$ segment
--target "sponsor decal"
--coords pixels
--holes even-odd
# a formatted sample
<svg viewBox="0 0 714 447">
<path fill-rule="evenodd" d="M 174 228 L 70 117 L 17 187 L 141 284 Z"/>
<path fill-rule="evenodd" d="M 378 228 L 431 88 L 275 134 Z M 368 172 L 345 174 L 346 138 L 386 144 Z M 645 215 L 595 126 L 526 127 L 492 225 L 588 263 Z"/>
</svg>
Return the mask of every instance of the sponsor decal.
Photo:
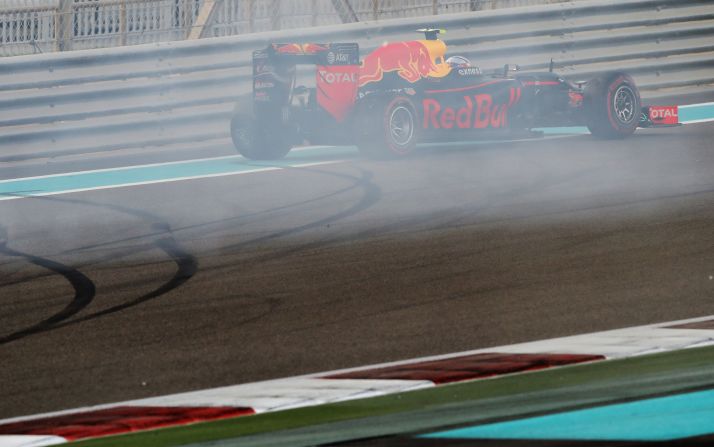
<svg viewBox="0 0 714 447">
<path fill-rule="evenodd" d="M 653 123 L 658 124 L 678 124 L 678 106 L 649 106 L 649 118 Z"/>
<path fill-rule="evenodd" d="M 581 107 L 583 103 L 584 96 L 581 93 L 573 92 L 572 91 L 568 93 L 569 99 L 569 106 L 574 107 Z"/>
<path fill-rule="evenodd" d="M 257 63 L 255 66 L 255 74 L 261 74 L 265 73 L 272 72 L 274 71 L 274 67 L 275 66 L 264 63 Z"/>
<path fill-rule="evenodd" d="M 362 87 L 368 83 L 382 81 L 385 72 L 395 72 L 406 81 L 413 83 L 425 77 L 432 76 L 439 77 L 448 74 L 449 68 L 435 64 L 435 55 L 432 55 L 427 45 L 420 41 L 409 41 L 388 44 L 378 48 L 368 55 L 364 60 L 360 71 L 359 86 Z M 446 50 L 435 45 L 446 45 L 439 41 L 433 41 L 435 51 Z"/>
<path fill-rule="evenodd" d="M 467 95 L 463 96 L 464 106 L 459 108 L 445 107 L 436 99 L 428 98 L 423 99 L 423 127 L 435 129 L 449 129 L 453 128 L 466 129 L 500 128 L 507 127 L 508 110 L 520 100 L 520 88 L 511 88 L 509 100 L 506 104 L 496 104 L 491 94 L 478 94 L 471 96 Z"/>
<path fill-rule="evenodd" d="M 476 75 L 480 75 L 480 69 L 479 69 L 475 67 L 471 67 L 467 68 L 462 68 L 457 71 L 461 75 L 467 76 Z"/>
<path fill-rule="evenodd" d="M 318 65 L 316 71 L 317 101 L 320 106 L 339 122 L 344 120 L 353 106 L 357 96 L 357 86 L 359 66 L 355 65 L 330 65 L 322 66 Z"/>
<path fill-rule="evenodd" d="M 255 101 L 264 102 L 270 101 L 270 97 L 266 91 L 255 91 L 253 97 Z"/>
<path fill-rule="evenodd" d="M 256 80 L 254 83 L 254 88 L 257 89 L 273 88 L 276 85 L 272 82 L 271 82 Z"/>
<path fill-rule="evenodd" d="M 325 70 L 318 70 L 318 74 L 323 81 L 328 84 L 343 83 L 357 83 L 357 73 L 353 72 L 332 72 Z"/>
<path fill-rule="evenodd" d="M 326 56 L 328 64 L 341 63 L 347 63 L 348 61 L 348 56 L 347 54 L 332 52 L 334 51 L 329 51 Z"/>
</svg>

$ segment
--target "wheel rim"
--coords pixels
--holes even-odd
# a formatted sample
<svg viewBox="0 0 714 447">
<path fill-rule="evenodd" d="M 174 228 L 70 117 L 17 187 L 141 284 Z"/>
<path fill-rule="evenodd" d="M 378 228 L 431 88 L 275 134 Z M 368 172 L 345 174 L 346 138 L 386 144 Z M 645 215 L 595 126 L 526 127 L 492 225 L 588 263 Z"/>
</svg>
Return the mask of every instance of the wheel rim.
<svg viewBox="0 0 714 447">
<path fill-rule="evenodd" d="M 233 128 L 233 137 L 234 143 L 237 147 L 244 148 L 249 148 L 252 144 L 252 136 L 250 130 L 244 127 Z"/>
<path fill-rule="evenodd" d="M 613 99 L 613 109 L 617 118 L 621 123 L 626 124 L 631 123 L 637 115 L 635 110 L 636 98 L 634 91 L 629 86 L 623 85 L 618 88 Z"/>
<path fill-rule="evenodd" d="M 400 146 L 408 145 L 411 142 L 414 131 L 414 127 L 413 116 L 410 110 L 404 106 L 398 106 L 392 110 L 389 121 L 390 133 L 392 139 L 394 143 Z"/>
</svg>

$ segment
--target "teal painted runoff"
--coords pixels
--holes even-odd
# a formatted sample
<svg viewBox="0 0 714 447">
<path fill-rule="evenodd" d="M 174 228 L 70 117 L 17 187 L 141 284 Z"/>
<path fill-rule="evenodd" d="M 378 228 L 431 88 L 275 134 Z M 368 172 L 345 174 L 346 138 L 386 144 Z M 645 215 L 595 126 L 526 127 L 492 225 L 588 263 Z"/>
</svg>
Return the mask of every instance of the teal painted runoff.
<svg viewBox="0 0 714 447">
<path fill-rule="evenodd" d="M 709 121 L 714 120 L 714 103 L 708 103 L 706 104 L 698 104 L 682 106 L 679 107 L 679 120 L 681 123 L 685 123 L 693 121 L 703 121 L 707 120 Z"/>
<path fill-rule="evenodd" d="M 714 390 L 702 391 L 592 408 L 518 420 L 482 425 L 433 433 L 421 436 L 425 438 L 485 439 L 570 440 L 625 441 L 664 441 L 711 434 L 714 434 Z"/>
<path fill-rule="evenodd" d="M 286 168 L 308 164 L 344 159 L 355 152 L 355 148 L 334 148 L 316 147 L 306 151 L 295 151 L 283 160 L 268 162 L 251 162 L 239 156 L 148 165 L 107 169 L 95 171 L 76 172 L 46 176 L 4 180 L 0 181 L 0 198 L 37 196 L 76 190 L 88 190 L 126 185 L 168 181 L 180 179 L 244 173 L 273 168 Z"/>
</svg>

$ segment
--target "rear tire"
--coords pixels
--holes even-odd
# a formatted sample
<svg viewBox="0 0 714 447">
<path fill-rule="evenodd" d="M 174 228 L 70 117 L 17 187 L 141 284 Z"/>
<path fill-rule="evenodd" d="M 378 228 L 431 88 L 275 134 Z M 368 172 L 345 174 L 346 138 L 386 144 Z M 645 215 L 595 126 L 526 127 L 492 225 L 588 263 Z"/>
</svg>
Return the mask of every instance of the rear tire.
<svg viewBox="0 0 714 447">
<path fill-rule="evenodd" d="M 358 147 L 361 153 L 371 158 L 399 158 L 407 156 L 413 152 L 419 139 L 418 117 L 415 106 L 408 97 L 397 96 L 384 100 L 378 100 L 363 104 L 358 110 L 359 115 L 356 124 L 358 128 L 356 133 Z"/>
<path fill-rule="evenodd" d="M 597 138 L 610 139 L 619 139 L 624 138 L 632 134 L 638 126 L 641 112 L 641 102 L 639 92 L 632 77 L 622 72 L 615 72 L 605 74 L 588 81 L 585 87 L 585 103 L 587 118 L 587 126 L 592 134 Z"/>
<path fill-rule="evenodd" d="M 234 146 L 240 154 L 249 159 L 254 160 L 274 160 L 284 158 L 290 151 L 292 146 L 289 142 L 284 129 L 273 129 L 272 131 L 258 125 L 254 117 L 243 114 L 235 114 L 231 121 L 231 135 Z"/>
</svg>

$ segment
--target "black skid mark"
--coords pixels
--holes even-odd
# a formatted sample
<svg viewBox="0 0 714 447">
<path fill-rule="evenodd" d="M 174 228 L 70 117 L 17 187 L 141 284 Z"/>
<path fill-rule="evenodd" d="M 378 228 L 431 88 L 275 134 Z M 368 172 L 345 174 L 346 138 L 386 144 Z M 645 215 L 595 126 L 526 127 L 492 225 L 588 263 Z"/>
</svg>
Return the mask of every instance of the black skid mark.
<svg viewBox="0 0 714 447">
<path fill-rule="evenodd" d="M 104 208 L 135 216 L 141 219 L 154 221 L 151 228 L 155 231 L 154 235 L 168 234 L 169 236 L 156 240 L 155 245 L 169 255 L 177 265 L 177 271 L 171 279 L 156 289 L 131 301 L 118 305 L 60 324 L 55 323 L 45 330 L 59 328 L 94 319 L 127 309 L 163 295 L 181 286 L 193 276 L 198 270 L 198 262 L 196 258 L 182 249 L 172 236 L 173 231 L 168 223 L 156 222 L 158 218 L 151 213 L 118 205 L 100 204 L 82 200 L 51 197 L 32 197 L 36 200 L 44 200 Z M 351 185 L 320 198 L 307 201 L 310 202 L 341 194 L 360 187 L 364 192 L 362 198 L 346 210 L 302 226 L 258 238 L 229 248 L 237 248 L 278 238 L 328 224 L 350 216 L 370 207 L 381 199 L 381 189 L 372 182 L 372 172 L 361 170 L 361 176 L 342 174 L 312 169 L 300 168 L 300 170 L 344 179 L 350 181 Z M 305 246 L 288 250 L 284 254 L 288 254 L 296 250 L 308 248 Z M 203 224 L 179 229 L 178 230 L 203 227 L 208 224 Z M 92 246 L 82 247 L 82 249 L 96 248 L 107 244 L 98 244 Z M 272 302 L 271 308 L 276 307 L 280 303 Z M 289 205 L 286 209 L 293 207 Z"/>
<path fill-rule="evenodd" d="M 371 207 L 381 199 L 382 191 L 373 181 L 373 173 L 360 168 L 360 176 L 337 173 L 311 168 L 301 167 L 299 168 L 284 168 L 299 170 L 346 180 L 352 183 L 345 187 L 324 195 L 300 202 L 278 207 L 265 211 L 214 221 L 180 227 L 171 229 L 166 223 L 156 223 L 152 225 L 152 229 L 157 230 L 154 235 L 175 231 L 184 231 L 205 229 L 202 235 L 206 235 L 232 228 L 237 225 L 244 219 L 297 208 L 324 200 L 361 188 L 364 192 L 361 198 L 353 205 L 347 209 L 305 225 L 285 230 L 232 245 L 223 248 L 227 250 L 234 250 L 287 236 L 314 228 L 325 226 L 358 213 Z M 96 249 L 110 245 L 110 243 L 101 243 L 81 247 L 73 250 L 78 251 Z M 316 247 L 322 244 L 320 242 L 279 253 L 282 255 L 308 248 Z M 62 201 L 67 201 L 92 206 L 103 206 L 98 204 L 74 200 L 58 199 Z M 124 207 L 105 205 L 110 208 L 122 212 L 130 212 Z M 145 235 L 120 240 L 124 242 L 141 239 L 152 235 Z M 141 213 L 145 216 L 152 216 L 145 212 Z"/>
<path fill-rule="evenodd" d="M 112 260 L 116 260 L 141 253 L 157 249 L 155 242 L 149 242 L 151 243 L 136 244 L 114 249 L 110 253 L 93 259 L 93 264 L 103 263 Z M 3 281 L 2 286 L 10 286 L 20 284 L 26 282 L 27 279 L 20 278 L 13 280 Z M 37 275 L 33 279 L 40 279 L 54 275 L 54 272 L 49 271 L 49 272 Z M 57 255 L 62 255 L 71 254 L 73 250 L 69 250 L 55 254 Z M 78 267 L 81 268 L 92 264 L 85 264 Z M 135 237 L 134 239 L 140 239 L 140 237 Z M 19 263 L 23 261 L 15 261 Z"/>
<path fill-rule="evenodd" d="M 138 305 L 167 293 L 179 287 L 189 280 L 198 271 L 198 261 L 194 256 L 187 252 L 171 237 L 167 237 L 158 240 L 154 243 L 165 252 L 177 264 L 177 271 L 170 280 L 166 282 L 156 289 L 150 292 L 132 300 L 64 323 L 58 327 L 63 327 L 91 320 L 121 311 Z"/>
<path fill-rule="evenodd" d="M 360 187 L 365 187 L 365 180 L 367 183 L 369 200 L 375 203 L 381 196 L 381 190 L 371 182 L 372 173 L 361 169 L 362 179 L 350 175 L 333 173 L 302 167 L 300 168 L 284 168 L 288 169 L 295 169 L 342 178 L 350 180 L 352 184 L 324 195 L 312 198 L 307 200 L 273 208 L 266 210 L 213 221 L 173 228 L 173 231 L 183 231 L 205 229 L 203 234 L 206 235 L 239 226 L 243 220 L 299 208 L 346 193 Z M 91 250 L 108 246 L 115 243 L 132 241 L 151 236 L 152 235 L 142 235 L 105 243 L 94 244 L 81 247 L 71 250 L 74 252 Z M 165 232 L 159 224 L 154 224 L 152 228 L 161 230 L 154 235 L 159 235 Z M 358 211 L 371 205 L 370 203 L 357 210 Z"/>
<path fill-rule="evenodd" d="M 171 226 L 165 222 L 159 221 L 158 217 L 148 212 L 118 205 L 103 204 L 80 200 L 54 197 L 46 197 L 38 196 L 31 199 L 74 204 L 85 206 L 103 208 L 134 216 L 146 221 L 151 221 L 151 227 L 154 233 L 143 237 L 169 235 L 156 240 L 152 245 L 164 251 L 177 266 L 176 273 L 166 282 L 154 290 L 128 302 L 69 321 L 63 321 L 78 312 L 89 304 L 95 293 L 94 284 L 87 278 L 82 275 L 92 286 L 92 298 L 82 307 L 47 326 L 43 327 L 42 331 L 56 329 L 108 315 L 140 304 L 165 294 L 179 287 L 195 275 L 198 270 L 198 260 L 192 255 L 184 250 L 173 237 Z M 43 321 L 37 325 L 21 331 L 24 336 L 38 332 L 35 327 L 46 323 Z M 7 239 L 5 233 L 0 232 L 0 243 Z M 5 338 L 1 338 L 0 344 L 4 343 Z M 32 255 L 25 255 L 28 259 Z M 0 230 L 5 230 L 0 225 Z M 149 248 L 144 246 L 143 250 Z M 58 273 L 55 269 L 50 269 Z"/>
<path fill-rule="evenodd" d="M 54 329 L 60 323 L 76 314 L 91 303 L 96 293 L 95 285 L 89 278 L 74 268 L 65 265 L 51 260 L 21 252 L 8 247 L 6 238 L 0 238 L 0 252 L 10 256 L 23 258 L 33 264 L 51 271 L 63 277 L 71 284 L 75 291 L 74 298 L 65 308 L 48 318 L 34 325 L 0 338 L 0 345 L 15 341 L 30 335 Z"/>
<path fill-rule="evenodd" d="M 246 312 L 236 313 L 233 322 L 234 326 L 239 327 L 248 324 L 257 322 L 271 315 L 281 307 L 283 302 L 283 297 L 270 296 L 266 297 L 260 295 L 244 294 L 234 294 L 222 297 L 224 300 L 239 301 L 246 306 L 256 306 L 263 305 L 264 309 L 252 315 L 245 315 L 250 312 Z"/>
<path fill-rule="evenodd" d="M 373 174 L 360 168 L 361 174 L 359 177 L 307 168 L 299 168 L 300 171 L 304 171 L 341 178 L 353 182 L 350 186 L 340 191 L 345 192 L 355 189 L 361 188 L 364 192 L 361 198 L 355 203 L 347 209 L 303 225 L 281 231 L 251 240 L 230 246 L 225 247 L 226 250 L 235 250 L 247 245 L 257 244 L 303 232 L 311 229 L 325 226 L 336 222 L 356 214 L 369 208 L 375 204 L 381 199 L 382 193 L 381 189 L 373 182 Z M 318 242 L 279 252 L 279 256 L 283 256 L 294 252 L 303 250 L 307 248 L 316 248 L 324 244 L 323 242 Z"/>
</svg>

